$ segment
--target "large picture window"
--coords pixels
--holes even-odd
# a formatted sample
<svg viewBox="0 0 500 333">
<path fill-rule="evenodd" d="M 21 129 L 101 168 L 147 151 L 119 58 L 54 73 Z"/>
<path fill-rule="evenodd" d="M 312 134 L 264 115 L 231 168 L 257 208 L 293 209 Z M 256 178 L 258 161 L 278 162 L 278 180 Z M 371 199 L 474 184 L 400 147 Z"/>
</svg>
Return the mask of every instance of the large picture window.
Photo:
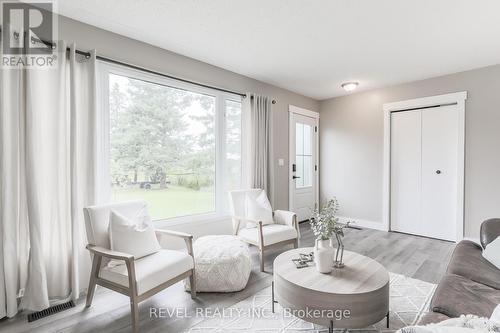
<svg viewBox="0 0 500 333">
<path fill-rule="evenodd" d="M 109 127 L 108 163 L 111 200 L 115 202 L 140 199 L 146 201 L 153 219 L 171 219 L 203 214 L 221 215 L 225 213 L 227 190 L 239 188 L 241 184 L 241 97 L 170 80 L 123 68 L 101 64 L 102 71 L 103 105 L 107 111 Z"/>
</svg>

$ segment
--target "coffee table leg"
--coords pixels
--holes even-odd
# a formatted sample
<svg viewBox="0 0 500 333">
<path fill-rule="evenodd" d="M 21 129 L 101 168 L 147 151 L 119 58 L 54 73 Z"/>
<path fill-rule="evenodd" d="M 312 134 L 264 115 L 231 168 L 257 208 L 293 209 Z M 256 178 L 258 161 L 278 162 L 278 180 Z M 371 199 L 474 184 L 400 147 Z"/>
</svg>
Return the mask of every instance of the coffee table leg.
<svg viewBox="0 0 500 333">
<path fill-rule="evenodd" d="M 386 324 L 387 328 L 389 328 L 390 322 L 389 323 L 390 318 L 389 315 L 389 311 L 386 316 Z"/>
<path fill-rule="evenodd" d="M 272 313 L 274 313 L 274 302 L 275 304 L 274 295 L 274 281 L 272 281 L 272 287 L 271 285 L 272 291 L 271 289 L 272 295 L 272 303 L 271 301 L 272 307 Z"/>
</svg>

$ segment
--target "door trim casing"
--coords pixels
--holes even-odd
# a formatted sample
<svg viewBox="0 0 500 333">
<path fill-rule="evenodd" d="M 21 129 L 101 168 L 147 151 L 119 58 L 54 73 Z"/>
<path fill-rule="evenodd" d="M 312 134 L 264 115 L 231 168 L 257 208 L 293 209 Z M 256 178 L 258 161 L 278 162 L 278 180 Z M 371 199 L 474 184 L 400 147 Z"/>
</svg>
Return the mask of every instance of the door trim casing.
<svg viewBox="0 0 500 333">
<path fill-rule="evenodd" d="M 395 102 L 383 104 L 384 124 L 383 159 L 383 169 L 382 218 L 384 230 L 391 231 L 390 219 L 391 205 L 391 138 L 391 113 L 393 112 L 451 104 L 456 104 L 458 115 L 458 141 L 457 176 L 458 174 L 457 185 L 457 233 L 455 237 L 456 242 L 464 239 L 464 195 L 465 173 L 465 101 L 467 98 L 467 91 L 453 93 L 426 97 Z"/>
<path fill-rule="evenodd" d="M 289 209 L 292 209 L 293 203 L 293 186 L 292 175 L 293 177 L 292 166 L 292 156 L 296 153 L 292 151 L 292 147 L 290 144 L 293 129 L 291 119 L 292 114 L 297 114 L 315 119 L 316 123 L 317 130 L 315 131 L 316 149 L 316 154 L 315 165 L 317 166 L 317 170 L 315 174 L 316 196 L 315 200 L 319 205 L 319 174 L 320 170 L 319 161 L 319 129 L 320 131 L 319 120 L 320 116 L 319 112 L 309 110 L 292 105 L 289 105 L 288 125 L 289 125 L 288 145 L 289 149 L 288 168 L 289 179 L 288 180 L 289 187 L 288 192 L 288 201 Z"/>
<path fill-rule="evenodd" d="M 319 119 L 320 117 L 320 116 L 319 112 L 309 110 L 292 105 L 289 105 L 289 113 L 293 113 L 298 114 L 312 118 Z"/>
</svg>

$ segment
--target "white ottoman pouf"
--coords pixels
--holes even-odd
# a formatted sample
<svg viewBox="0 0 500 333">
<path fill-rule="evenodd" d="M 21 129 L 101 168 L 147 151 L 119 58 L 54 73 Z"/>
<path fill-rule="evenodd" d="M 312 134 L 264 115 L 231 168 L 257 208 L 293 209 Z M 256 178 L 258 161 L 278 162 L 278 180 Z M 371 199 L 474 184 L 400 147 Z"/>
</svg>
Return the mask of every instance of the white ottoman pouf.
<svg viewBox="0 0 500 333">
<path fill-rule="evenodd" d="M 222 235 L 202 236 L 194 242 L 194 248 L 196 288 L 198 292 L 232 292 L 244 289 L 248 281 L 251 269 L 251 262 L 249 249 L 247 244 L 241 241 L 236 236 Z M 189 279 L 184 281 L 186 290 L 190 290 Z"/>
</svg>

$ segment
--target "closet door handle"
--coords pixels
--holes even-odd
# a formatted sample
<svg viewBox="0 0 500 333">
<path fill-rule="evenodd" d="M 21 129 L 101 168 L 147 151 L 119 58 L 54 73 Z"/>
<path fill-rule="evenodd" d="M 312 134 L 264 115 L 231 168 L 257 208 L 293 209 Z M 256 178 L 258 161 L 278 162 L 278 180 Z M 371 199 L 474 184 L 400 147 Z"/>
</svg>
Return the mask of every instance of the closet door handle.
<svg viewBox="0 0 500 333">
<path fill-rule="evenodd" d="M 436 174 L 439 174 L 437 175 L 441 174 L 441 170 L 436 170 Z"/>
</svg>

